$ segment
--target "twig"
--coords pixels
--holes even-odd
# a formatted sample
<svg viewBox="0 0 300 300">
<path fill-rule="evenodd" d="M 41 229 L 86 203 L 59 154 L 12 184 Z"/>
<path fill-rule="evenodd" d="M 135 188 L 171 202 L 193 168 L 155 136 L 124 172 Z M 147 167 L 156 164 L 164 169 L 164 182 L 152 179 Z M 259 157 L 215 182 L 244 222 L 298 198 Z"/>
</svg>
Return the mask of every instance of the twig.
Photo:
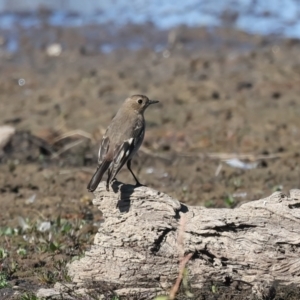
<svg viewBox="0 0 300 300">
<path fill-rule="evenodd" d="M 5 234 L 5 239 L 7 246 L 7 248 L 10 248 L 10 244 L 8 239 L 6 235 Z"/>
<path fill-rule="evenodd" d="M 81 168 L 80 168 L 73 170 L 69 170 L 67 169 L 59 171 L 59 173 L 57 174 L 62 175 L 71 174 L 71 173 L 73 174 L 77 172 L 82 172 L 92 174 L 96 171 L 95 170 L 91 168 L 83 167 Z"/>
<path fill-rule="evenodd" d="M 227 153 L 202 153 L 198 154 L 190 153 L 178 153 L 179 156 L 186 157 L 192 157 L 205 158 L 207 157 L 213 159 L 218 159 L 224 161 L 230 159 L 237 158 L 237 159 L 253 161 L 261 160 L 274 159 L 283 157 L 287 155 L 288 154 L 277 154 L 263 155 L 247 154 Z"/>
<path fill-rule="evenodd" d="M 184 257 L 183 258 L 180 263 L 179 268 L 179 273 L 175 283 L 171 290 L 169 294 L 169 299 L 171 300 L 175 299 L 176 294 L 178 290 L 183 277 L 183 272 L 184 274 L 185 267 L 187 263 L 191 258 L 193 254 L 194 253 L 190 253 Z"/>
<path fill-rule="evenodd" d="M 76 146 L 82 143 L 84 141 L 82 140 L 78 140 L 73 142 L 72 142 L 66 145 L 61 149 L 58 151 L 54 153 L 53 152 L 52 159 L 59 157 L 62 153 L 63 153 Z"/>
<path fill-rule="evenodd" d="M 47 219 L 41 212 L 36 209 L 29 209 L 29 211 L 31 211 L 39 215 L 43 220 L 47 220 Z"/>
<path fill-rule="evenodd" d="M 215 177 L 217 177 L 221 171 L 222 169 L 222 165 L 223 167 L 222 163 L 219 163 L 219 164 L 215 172 Z"/>
<path fill-rule="evenodd" d="M 94 174 L 95 173 L 95 169 L 93 168 L 82 167 L 82 169 L 81 167 L 79 171 L 86 172 L 84 173 Z"/>
<path fill-rule="evenodd" d="M 155 158 L 159 158 L 167 161 L 171 161 L 172 160 L 168 157 L 164 155 L 159 153 L 155 153 L 148 149 L 142 146 L 141 146 L 139 150 L 140 151 L 147 155 Z"/>
<path fill-rule="evenodd" d="M 178 153 L 174 153 L 173 152 L 174 156 L 181 157 L 199 158 L 203 159 L 204 158 L 214 159 L 224 161 L 236 158 L 236 159 L 254 161 L 262 160 L 275 159 L 281 158 L 288 155 L 287 153 L 281 153 L 266 155 L 257 155 L 249 153 L 250 154 L 244 153 L 239 154 L 237 153 L 180 153 L 176 152 Z M 173 160 L 172 159 L 166 155 L 159 153 L 155 153 L 148 149 L 142 146 L 140 149 L 141 152 L 145 153 L 145 154 L 155 158 L 160 158 L 169 161 Z"/>
<path fill-rule="evenodd" d="M 177 240 L 178 244 L 178 250 L 180 259 L 178 276 L 175 283 L 171 289 L 169 293 L 169 299 L 171 300 L 175 299 L 175 297 L 179 289 L 180 284 L 182 280 L 185 267 L 187 263 L 191 258 L 193 254 L 194 253 L 190 253 L 185 256 L 184 255 L 184 235 L 185 229 L 184 231 L 185 223 L 186 221 L 184 216 L 182 216 L 180 222 L 178 236 Z"/>
<path fill-rule="evenodd" d="M 89 139 L 93 140 L 92 135 L 89 133 L 80 129 L 76 129 L 78 130 L 72 130 L 63 134 L 62 134 L 56 138 L 53 142 L 53 144 L 57 143 L 57 142 L 69 137 L 76 135 L 78 135 L 86 138 Z"/>
</svg>

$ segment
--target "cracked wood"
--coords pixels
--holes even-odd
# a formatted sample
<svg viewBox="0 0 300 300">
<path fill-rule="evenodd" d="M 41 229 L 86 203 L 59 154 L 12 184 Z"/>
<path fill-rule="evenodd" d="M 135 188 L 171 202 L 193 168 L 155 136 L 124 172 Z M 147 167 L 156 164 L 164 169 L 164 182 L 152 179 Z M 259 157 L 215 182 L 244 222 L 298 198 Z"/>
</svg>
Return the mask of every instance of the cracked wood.
<svg viewBox="0 0 300 300">
<path fill-rule="evenodd" d="M 147 187 L 136 187 L 114 182 L 112 191 L 106 192 L 105 183 L 101 183 L 95 193 L 94 204 L 103 212 L 104 220 L 95 237 L 94 244 L 81 260 L 72 262 L 69 266 L 69 274 L 73 279 L 74 286 L 82 288 L 90 281 L 113 284 L 118 293 L 128 295 L 140 291 L 146 298 L 157 293 L 170 288 L 175 281 L 178 274 L 178 265 L 179 257 L 177 239 L 180 218 L 185 214 L 184 252 L 194 254 L 188 264 L 191 287 L 201 288 L 207 281 L 225 282 L 229 284 L 236 281 L 243 282 L 257 288 L 261 283 L 278 281 L 284 284 L 300 284 L 300 190 L 291 190 L 289 196 L 277 192 L 266 198 L 246 203 L 235 209 L 210 209 L 187 206 L 165 194 Z"/>
</svg>

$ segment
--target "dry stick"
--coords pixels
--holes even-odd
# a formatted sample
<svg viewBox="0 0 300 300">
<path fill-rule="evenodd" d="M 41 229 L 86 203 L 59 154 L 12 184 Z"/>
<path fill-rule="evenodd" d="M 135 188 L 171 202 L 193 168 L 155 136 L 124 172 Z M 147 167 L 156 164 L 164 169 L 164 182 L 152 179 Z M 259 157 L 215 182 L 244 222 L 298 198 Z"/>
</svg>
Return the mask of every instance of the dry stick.
<svg viewBox="0 0 300 300">
<path fill-rule="evenodd" d="M 182 258 L 182 259 L 179 266 L 179 273 L 175 283 L 171 290 L 169 294 L 169 299 L 171 300 L 175 299 L 175 296 L 178 290 L 183 277 L 183 272 L 184 274 L 185 267 L 187 263 L 190 259 L 192 257 L 193 253 L 189 253 L 189 254 Z"/>
<path fill-rule="evenodd" d="M 93 168 L 94 169 L 90 168 L 88 168 L 82 167 L 84 168 L 79 168 L 72 170 L 71 168 L 70 170 L 68 169 L 59 171 L 58 175 L 67 175 L 72 173 L 72 174 L 80 172 L 88 173 L 89 174 L 93 174 L 95 173 L 95 169 Z"/>
<path fill-rule="evenodd" d="M 175 283 L 171 289 L 169 295 L 169 299 L 171 300 L 175 299 L 175 297 L 178 291 L 180 284 L 182 280 L 185 267 L 187 263 L 190 259 L 192 257 L 193 253 L 189 253 L 188 255 L 184 256 L 184 237 L 183 239 L 185 223 L 186 221 L 184 216 L 182 216 L 180 222 L 178 236 L 177 240 L 178 244 L 178 250 L 180 259 L 179 270 L 178 276 Z"/>
<path fill-rule="evenodd" d="M 72 136 L 77 135 L 84 137 L 88 139 L 93 139 L 91 134 L 90 134 L 87 132 L 80 129 L 76 129 L 78 130 L 72 130 L 65 133 L 59 136 L 54 140 L 53 144 L 57 143 L 59 141 Z"/>
<path fill-rule="evenodd" d="M 92 135 L 87 132 L 80 129 L 76 129 L 78 130 L 72 130 L 65 133 L 56 138 L 53 143 L 54 144 L 62 140 L 72 136 L 77 135 L 84 137 L 88 139 L 93 140 Z M 83 141 L 83 139 L 79 139 L 81 140 L 76 140 L 64 146 L 63 148 L 56 152 L 52 153 L 52 159 L 59 157 L 61 154 L 78 145 L 82 143 Z"/>
<path fill-rule="evenodd" d="M 280 154 L 260 155 L 251 154 L 247 154 L 241 153 L 243 154 L 231 153 L 202 153 L 198 154 L 194 153 L 178 153 L 179 156 L 186 157 L 190 157 L 207 158 L 223 160 L 225 161 L 234 158 L 244 160 L 242 159 L 253 161 L 271 159 L 281 158 L 288 155 L 287 152 L 285 155 L 284 153 Z"/>
<path fill-rule="evenodd" d="M 263 155 L 259 155 L 243 153 L 240 154 L 236 153 L 197 153 L 176 153 L 177 158 L 178 157 L 183 157 L 200 158 L 217 159 L 223 161 L 236 158 L 237 159 L 253 161 L 272 159 L 276 159 L 284 157 L 290 155 L 287 153 L 277 154 Z M 148 149 L 142 146 L 140 149 L 140 151 L 146 154 L 155 158 L 159 158 L 170 161 L 171 159 L 166 155 L 159 153 L 155 153 Z"/>
<path fill-rule="evenodd" d="M 47 218 L 40 212 L 36 209 L 29 209 L 29 211 L 31 211 L 39 215 L 43 220 L 47 220 L 49 218 Z"/>
<path fill-rule="evenodd" d="M 149 149 L 148 149 L 143 146 L 141 146 L 139 150 L 140 151 L 147 155 L 155 158 L 159 158 L 167 161 L 171 161 L 171 159 L 165 155 L 164 155 L 160 153 L 153 152 Z"/>
<path fill-rule="evenodd" d="M 85 140 L 77 140 L 75 141 L 70 143 L 66 145 L 60 150 L 54 153 L 51 158 L 53 159 L 58 157 L 63 153 L 80 144 Z"/>
<path fill-rule="evenodd" d="M 10 245 L 7 235 L 5 235 L 5 239 L 7 246 L 7 248 L 10 248 Z"/>
</svg>

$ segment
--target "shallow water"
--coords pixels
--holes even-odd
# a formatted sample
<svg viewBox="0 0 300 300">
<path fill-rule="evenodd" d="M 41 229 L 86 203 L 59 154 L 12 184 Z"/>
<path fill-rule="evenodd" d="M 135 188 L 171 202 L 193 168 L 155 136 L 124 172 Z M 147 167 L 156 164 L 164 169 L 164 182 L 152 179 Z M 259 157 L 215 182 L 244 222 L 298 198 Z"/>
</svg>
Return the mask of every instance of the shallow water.
<svg viewBox="0 0 300 300">
<path fill-rule="evenodd" d="M 139 24 L 151 22 L 159 28 L 166 29 L 180 25 L 213 27 L 218 26 L 228 26 L 243 30 L 250 33 L 269 34 L 300 38 L 300 0 L 274 0 L 270 1 L 260 0 L 187 0 L 183 1 L 175 0 L 135 0 L 129 1 L 125 0 L 103 1 L 87 1 L 83 2 L 78 0 L 50 0 L 0 0 L 0 28 L 9 29 L 18 24 L 23 27 L 38 26 L 41 22 L 46 20 L 50 25 L 71 26 L 79 26 L 89 24 L 102 24 L 110 22 L 121 26 L 128 23 Z M 47 16 L 43 15 L 43 21 L 37 12 L 41 8 L 51 11 Z"/>
</svg>

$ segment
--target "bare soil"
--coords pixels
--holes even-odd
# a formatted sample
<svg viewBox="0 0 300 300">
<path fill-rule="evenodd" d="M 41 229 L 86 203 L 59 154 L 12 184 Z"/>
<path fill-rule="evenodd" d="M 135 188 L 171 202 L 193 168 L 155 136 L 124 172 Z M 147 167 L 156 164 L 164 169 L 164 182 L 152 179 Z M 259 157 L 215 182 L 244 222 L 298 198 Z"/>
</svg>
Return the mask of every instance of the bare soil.
<svg viewBox="0 0 300 300">
<path fill-rule="evenodd" d="M 287 191 L 292 188 L 299 188 L 300 174 L 299 156 L 300 152 L 300 43 L 296 40 L 283 40 L 250 35 L 232 30 L 211 30 L 181 27 L 170 31 L 157 31 L 150 26 L 129 26 L 116 33 L 111 33 L 101 27 L 90 27 L 79 29 L 45 27 L 29 31 L 20 31 L 20 50 L 13 54 L 1 51 L 0 80 L 0 125 L 8 124 L 17 128 L 17 133 L 3 150 L 0 167 L 0 193 L 1 199 L 0 228 L 20 228 L 20 217 L 31 222 L 54 221 L 59 217 L 69 221 L 80 231 L 82 227 L 74 225 L 79 220 L 87 227 L 84 238 L 65 240 L 67 248 L 76 250 L 67 252 L 56 248 L 50 256 L 32 246 L 25 245 L 23 236 L 0 235 L 0 246 L 8 251 L 8 256 L 0 266 L 4 270 L 11 270 L 8 279 L 12 286 L 23 285 L 24 290 L 53 283 L 40 279 L 45 270 L 54 270 L 54 260 L 67 260 L 80 254 L 91 244 L 96 225 L 101 219 L 101 212 L 94 209 L 91 202 L 94 195 L 87 192 L 86 186 L 96 167 L 97 151 L 102 134 L 124 99 L 130 95 L 139 93 L 160 101 L 159 105 L 150 107 L 146 113 L 147 129 L 143 148 L 134 160 L 133 168 L 142 183 L 166 193 L 190 205 L 204 205 L 210 207 L 233 207 L 243 202 L 268 196 L 275 190 Z M 255 168 L 248 170 L 231 167 L 223 159 L 232 157 L 245 158 L 248 163 L 258 163 Z M 47 56 L 46 46 L 54 42 L 60 43 L 64 49 L 58 57 Z M 118 48 L 109 54 L 99 50 L 103 45 L 112 39 Z M 129 183 L 135 182 L 129 172 L 124 167 L 117 179 Z M 137 41 L 145 46 L 136 50 L 128 49 L 128 41 Z M 27 251 L 27 256 L 21 257 L 16 253 L 21 244 Z M 230 289 L 228 298 L 199 297 L 199 299 L 247 299 L 232 297 Z M 8 260 L 18 263 L 18 268 L 12 270 L 6 266 Z M 284 297 L 273 299 L 299 299 L 299 291 L 298 296 Z"/>
</svg>

